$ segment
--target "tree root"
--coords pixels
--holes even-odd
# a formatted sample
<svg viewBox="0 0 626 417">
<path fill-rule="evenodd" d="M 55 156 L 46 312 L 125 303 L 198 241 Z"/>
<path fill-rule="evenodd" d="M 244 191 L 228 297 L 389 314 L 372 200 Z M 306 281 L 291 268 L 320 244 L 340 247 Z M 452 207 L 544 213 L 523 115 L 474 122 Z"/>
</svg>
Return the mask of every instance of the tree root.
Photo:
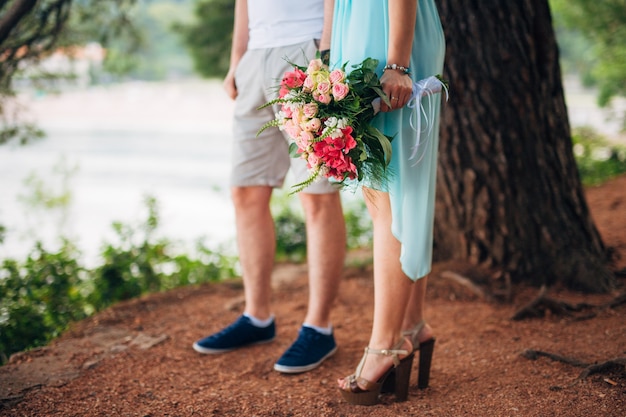
<svg viewBox="0 0 626 417">
<path fill-rule="evenodd" d="M 576 359 L 538 350 L 528 349 L 521 353 L 521 356 L 531 360 L 536 360 L 540 357 L 543 356 L 558 362 L 564 363 L 572 366 L 577 367 L 585 368 L 589 366 L 589 363 L 582 362 Z"/>
<path fill-rule="evenodd" d="M 469 290 L 472 294 L 476 296 L 482 300 L 490 300 L 490 297 L 477 285 L 469 278 L 455 272 L 451 271 L 444 271 L 439 275 L 443 278 L 447 279 L 456 283 Z"/>
<path fill-rule="evenodd" d="M 544 285 L 540 289 L 538 296 L 529 303 L 525 305 L 514 314 L 511 319 L 515 321 L 531 318 L 544 317 L 548 311 L 554 315 L 571 317 L 577 320 L 585 320 L 590 319 L 596 316 L 595 312 L 588 310 L 601 310 L 609 308 L 614 308 L 626 303 L 626 293 L 622 293 L 607 303 L 602 305 L 594 305 L 586 303 L 571 304 L 551 298 L 546 295 L 548 288 Z M 585 313 L 583 314 L 575 314 L 577 313 Z"/>
<path fill-rule="evenodd" d="M 582 372 L 579 374 L 574 383 L 584 379 L 591 375 L 601 373 L 608 373 L 612 371 L 621 371 L 624 377 L 626 377 L 626 357 L 620 357 L 608 360 L 598 364 L 591 364 L 580 361 L 576 359 L 538 350 L 529 349 L 521 353 L 521 356 L 531 360 L 535 360 L 542 356 L 546 357 L 555 361 L 567 364 L 575 367 L 584 368 Z"/>
</svg>

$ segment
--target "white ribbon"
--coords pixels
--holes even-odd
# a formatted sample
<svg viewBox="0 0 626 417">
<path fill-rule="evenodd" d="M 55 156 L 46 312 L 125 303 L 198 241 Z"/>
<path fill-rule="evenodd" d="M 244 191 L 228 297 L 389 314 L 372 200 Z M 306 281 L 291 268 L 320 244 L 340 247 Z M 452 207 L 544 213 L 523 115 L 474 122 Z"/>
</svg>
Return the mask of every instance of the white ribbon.
<svg viewBox="0 0 626 417">
<path fill-rule="evenodd" d="M 445 91 L 447 101 L 449 96 L 447 86 L 436 76 L 429 77 L 413 83 L 412 94 L 406 106 L 416 110 L 411 114 L 410 121 L 410 125 L 416 132 L 416 138 L 415 143 L 412 148 L 412 153 L 409 159 L 411 160 L 415 158 L 420 147 L 427 144 L 427 142 L 423 143 L 421 138 L 422 130 L 422 126 L 421 115 L 423 115 L 427 126 L 428 135 L 432 132 L 435 108 L 432 105 L 432 95 Z M 372 103 L 375 114 L 380 111 L 381 99 L 377 97 Z M 429 110 L 428 114 L 422 103 L 422 97 L 428 97 L 429 103 Z M 415 164 L 419 163 L 425 154 L 425 151 L 417 160 Z"/>
</svg>

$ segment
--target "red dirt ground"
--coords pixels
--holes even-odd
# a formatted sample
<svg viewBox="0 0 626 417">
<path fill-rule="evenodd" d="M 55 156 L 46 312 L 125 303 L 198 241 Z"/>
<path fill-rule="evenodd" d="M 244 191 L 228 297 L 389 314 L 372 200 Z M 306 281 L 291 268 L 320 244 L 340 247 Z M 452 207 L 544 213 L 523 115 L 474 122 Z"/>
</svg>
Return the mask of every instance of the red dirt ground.
<svg viewBox="0 0 626 417">
<path fill-rule="evenodd" d="M 279 265 L 274 276 L 274 305 L 279 334 L 275 342 L 216 356 L 199 355 L 190 348 L 193 341 L 230 323 L 242 310 L 242 293 L 240 281 L 182 288 L 121 303 L 73 326 L 72 330 L 46 347 L 15 355 L 0 371 L 0 416 L 435 416 L 626 416 L 626 368 L 622 365 L 578 379 L 583 368 L 541 357 L 534 361 L 520 355 L 529 348 L 544 351 L 592 364 L 626 356 L 626 304 L 605 306 L 625 291 L 626 245 L 626 175 L 586 191 L 593 216 L 606 244 L 614 249 L 618 256 L 613 269 L 621 272 L 616 293 L 604 295 L 583 295 L 566 290 L 550 289 L 548 297 L 572 304 L 583 302 L 596 306 L 568 316 L 549 314 L 545 317 L 515 321 L 510 319 L 516 311 L 537 296 L 538 289 L 517 287 L 512 303 L 500 303 L 478 295 L 462 281 L 452 279 L 450 272 L 470 277 L 472 270 L 463 264 L 435 264 L 429 287 L 428 318 L 437 335 L 430 388 L 423 390 L 411 387 L 408 402 L 394 403 L 385 398 L 383 404 L 367 408 L 349 405 L 341 399 L 334 380 L 353 371 L 368 340 L 372 311 L 372 286 L 370 266 L 347 266 L 333 317 L 339 349 L 336 355 L 313 372 L 288 376 L 272 371 L 273 363 L 292 341 L 305 314 L 307 295 L 306 267 L 299 265 Z"/>
</svg>

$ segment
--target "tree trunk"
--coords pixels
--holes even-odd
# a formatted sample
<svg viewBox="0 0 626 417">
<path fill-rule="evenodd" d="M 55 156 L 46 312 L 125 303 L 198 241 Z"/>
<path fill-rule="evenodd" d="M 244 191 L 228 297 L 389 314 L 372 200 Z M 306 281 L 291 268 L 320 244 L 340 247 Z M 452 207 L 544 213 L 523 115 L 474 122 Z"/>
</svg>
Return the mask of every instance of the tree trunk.
<svg viewBox="0 0 626 417">
<path fill-rule="evenodd" d="M 446 71 L 444 77 L 450 81 L 450 100 L 443 105 L 435 230 L 435 255 L 437 259 L 464 259 L 470 262 L 500 269 L 514 281 L 526 281 L 536 285 L 560 282 L 570 287 L 587 291 L 606 291 L 614 286 L 614 276 L 607 267 L 608 255 L 590 216 L 573 154 L 569 124 L 558 59 L 558 51 L 547 0 L 439 0 L 438 4 L 447 41 Z"/>
</svg>

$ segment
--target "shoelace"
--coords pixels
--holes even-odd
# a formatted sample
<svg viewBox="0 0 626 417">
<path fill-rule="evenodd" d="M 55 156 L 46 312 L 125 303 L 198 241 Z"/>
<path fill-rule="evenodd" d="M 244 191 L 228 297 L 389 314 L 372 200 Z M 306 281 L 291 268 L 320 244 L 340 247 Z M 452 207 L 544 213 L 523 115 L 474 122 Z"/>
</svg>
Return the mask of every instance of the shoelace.
<svg viewBox="0 0 626 417">
<path fill-rule="evenodd" d="M 319 340 L 321 335 L 314 331 L 307 332 L 303 331 L 295 342 L 286 353 L 290 355 L 292 354 L 299 355 L 306 353 L 307 348 L 311 343 L 315 343 L 318 339 Z"/>
</svg>

